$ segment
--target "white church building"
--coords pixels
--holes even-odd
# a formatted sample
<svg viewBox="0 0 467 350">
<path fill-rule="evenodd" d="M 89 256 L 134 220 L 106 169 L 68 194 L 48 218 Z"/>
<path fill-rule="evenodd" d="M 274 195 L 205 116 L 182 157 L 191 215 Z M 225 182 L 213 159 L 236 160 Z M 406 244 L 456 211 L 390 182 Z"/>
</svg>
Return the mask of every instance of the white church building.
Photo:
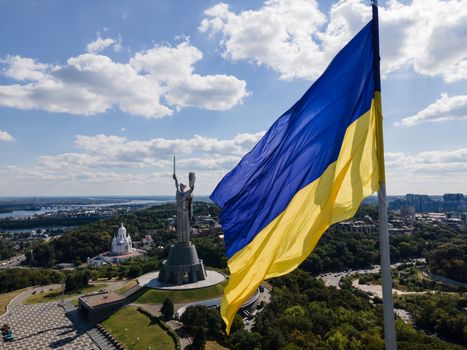
<svg viewBox="0 0 467 350">
<path fill-rule="evenodd" d="M 122 222 L 121 225 L 118 230 L 116 235 L 113 236 L 111 247 L 111 255 L 125 255 L 129 254 L 133 251 L 132 242 L 131 236 L 127 233 L 126 229 L 123 224 Z"/>
<path fill-rule="evenodd" d="M 112 238 L 111 247 L 110 251 L 96 256 L 92 258 L 88 258 L 87 262 L 89 266 L 99 266 L 105 264 L 119 263 L 128 259 L 139 256 L 144 255 L 145 252 L 142 250 L 133 248 L 133 243 L 130 234 L 128 234 L 126 229 L 122 222 L 116 233 Z"/>
</svg>

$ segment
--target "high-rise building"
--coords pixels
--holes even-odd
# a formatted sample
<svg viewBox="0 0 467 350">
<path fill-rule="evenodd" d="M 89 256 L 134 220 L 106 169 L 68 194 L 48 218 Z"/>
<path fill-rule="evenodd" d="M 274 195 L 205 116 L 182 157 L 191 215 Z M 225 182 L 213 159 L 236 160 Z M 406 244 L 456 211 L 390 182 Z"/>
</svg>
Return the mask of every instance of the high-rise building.
<svg viewBox="0 0 467 350">
<path fill-rule="evenodd" d="M 406 205 L 414 207 L 416 212 L 437 212 L 442 210 L 442 206 L 441 202 L 431 199 L 428 195 L 412 194 L 406 194 Z"/>
<path fill-rule="evenodd" d="M 445 212 L 455 211 L 456 212 L 462 212 L 466 210 L 466 205 L 464 195 L 460 193 L 455 193 L 457 194 L 444 194 L 443 197 L 443 208 Z"/>
</svg>

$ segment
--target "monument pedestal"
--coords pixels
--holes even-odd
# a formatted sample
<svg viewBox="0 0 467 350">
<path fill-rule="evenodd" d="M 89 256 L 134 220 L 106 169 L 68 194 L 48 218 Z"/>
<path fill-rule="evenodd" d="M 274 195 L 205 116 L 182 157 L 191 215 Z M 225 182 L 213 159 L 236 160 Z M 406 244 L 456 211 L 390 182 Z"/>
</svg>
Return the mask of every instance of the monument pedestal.
<svg viewBox="0 0 467 350">
<path fill-rule="evenodd" d="M 160 282 L 177 284 L 178 285 L 188 283 L 194 283 L 206 279 L 206 272 L 202 260 L 198 258 L 197 252 L 195 246 L 190 242 L 178 242 L 170 248 L 168 259 L 163 261 L 160 273 L 158 278 Z"/>
</svg>

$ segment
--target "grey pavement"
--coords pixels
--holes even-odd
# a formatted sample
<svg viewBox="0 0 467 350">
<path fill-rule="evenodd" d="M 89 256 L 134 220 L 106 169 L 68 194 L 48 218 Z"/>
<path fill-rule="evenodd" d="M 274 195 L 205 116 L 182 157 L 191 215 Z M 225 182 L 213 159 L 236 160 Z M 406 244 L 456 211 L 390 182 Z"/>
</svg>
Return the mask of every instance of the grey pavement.
<svg viewBox="0 0 467 350">
<path fill-rule="evenodd" d="M 15 337 L 15 341 L 7 343 L 0 342 L 0 349 L 11 350 L 15 349 L 22 350 L 64 349 L 77 350 L 113 350 L 117 348 L 110 343 L 94 325 L 79 317 L 75 306 L 66 301 L 77 297 L 66 298 L 63 308 L 59 302 L 41 303 L 30 305 L 23 305 L 25 299 L 34 293 L 48 292 L 62 286 L 58 284 L 38 287 L 33 287 L 11 300 L 7 308 L 7 313 L 0 317 L 0 324 L 10 323 Z M 93 283 L 105 283 L 110 285 L 106 289 L 115 290 L 121 287 L 126 281 L 99 281 Z"/>
<path fill-rule="evenodd" d="M 352 270 L 343 271 L 334 273 L 327 273 L 319 275 L 318 277 L 324 280 L 326 286 L 333 286 L 339 289 L 339 285 L 341 278 L 348 276 L 361 274 L 376 273 L 380 272 L 380 265 L 373 265 L 370 269 Z M 391 265 L 391 268 L 397 267 L 404 264 L 411 263 L 415 263 L 419 262 L 424 263 L 426 259 L 422 258 L 417 259 L 413 259 L 409 261 L 395 263 Z"/>
<path fill-rule="evenodd" d="M 71 320 L 73 324 L 79 331 L 87 334 L 92 340 L 95 344 L 95 349 L 106 350 L 113 350 L 117 349 L 102 333 L 100 330 L 95 327 L 96 323 L 102 321 L 102 319 L 90 321 L 83 317 L 79 312 L 76 306 L 75 306 L 70 302 L 65 302 L 63 306 L 66 312 L 67 317 Z M 104 315 L 103 319 L 107 317 Z"/>
<path fill-rule="evenodd" d="M 206 279 L 197 282 L 177 285 L 171 284 L 167 284 L 163 283 L 158 280 L 159 271 L 151 272 L 143 275 L 138 278 L 138 284 L 143 286 L 156 289 L 173 290 L 185 290 L 203 288 L 215 285 L 220 283 L 225 280 L 225 276 L 218 272 L 210 270 L 206 270 Z"/>
<path fill-rule="evenodd" d="M 45 293 L 61 288 L 63 286 L 60 284 L 52 284 L 50 285 L 43 286 L 29 287 L 27 290 L 10 301 L 9 308 L 18 305 L 22 305 L 26 299 L 30 296 L 34 294 Z M 106 284 L 109 286 L 103 289 L 114 291 L 122 286 L 128 280 L 107 281 L 109 280 L 101 280 L 97 281 L 93 281 L 89 284 Z M 64 301 L 68 301 L 73 299 L 77 299 L 77 296 L 69 297 L 65 296 Z"/>
<path fill-rule="evenodd" d="M 96 348 L 90 337 L 85 333 L 76 329 L 71 321 L 66 317 L 64 309 L 56 302 L 29 305 L 16 305 L 11 308 L 9 313 L 0 318 L 0 323 L 9 323 L 12 328 L 15 338 L 13 342 L 4 342 L 0 343 L 0 349 L 11 350 L 43 350 L 48 349 L 91 350 Z"/>
<path fill-rule="evenodd" d="M 93 328 L 87 332 L 87 335 L 91 337 L 94 342 L 95 342 L 98 349 L 103 350 L 114 350 L 118 349 L 96 328 Z"/>
<path fill-rule="evenodd" d="M 0 263 L 0 269 L 5 269 L 15 267 L 21 267 L 21 263 L 26 260 L 26 258 L 24 254 L 22 254 L 13 257 Z"/>
</svg>

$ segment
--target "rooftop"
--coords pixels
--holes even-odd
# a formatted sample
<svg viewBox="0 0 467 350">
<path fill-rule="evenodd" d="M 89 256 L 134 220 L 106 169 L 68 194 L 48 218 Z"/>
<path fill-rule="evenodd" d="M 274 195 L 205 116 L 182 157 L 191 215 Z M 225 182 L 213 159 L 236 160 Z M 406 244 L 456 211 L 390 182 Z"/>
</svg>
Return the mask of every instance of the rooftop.
<svg viewBox="0 0 467 350">
<path fill-rule="evenodd" d="M 93 294 L 85 295 L 80 297 L 80 300 L 90 307 L 97 307 L 102 305 L 109 304 L 114 302 L 123 301 L 124 297 L 112 291 L 103 291 L 105 292 L 101 292 Z"/>
</svg>

